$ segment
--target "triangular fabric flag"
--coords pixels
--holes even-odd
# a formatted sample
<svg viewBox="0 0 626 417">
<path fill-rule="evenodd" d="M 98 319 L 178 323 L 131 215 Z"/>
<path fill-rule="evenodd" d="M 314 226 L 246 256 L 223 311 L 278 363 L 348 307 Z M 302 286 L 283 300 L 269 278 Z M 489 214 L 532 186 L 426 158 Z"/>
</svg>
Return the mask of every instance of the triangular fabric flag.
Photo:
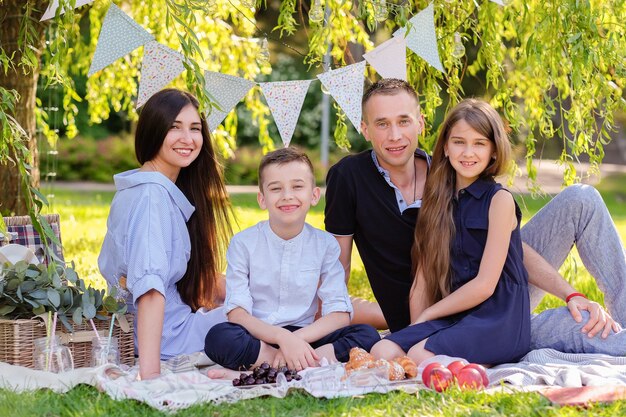
<svg viewBox="0 0 626 417">
<path fill-rule="evenodd" d="M 111 64 L 113 62 L 148 42 L 154 40 L 154 36 L 149 33 L 116 5 L 111 3 L 103 22 L 97 45 L 88 74 L 89 76 Z"/>
<path fill-rule="evenodd" d="M 317 76 L 324 86 L 346 114 L 358 132 L 360 133 L 360 125 L 362 113 L 361 102 L 363 91 L 364 75 L 366 60 L 338 69 L 325 72 Z"/>
<path fill-rule="evenodd" d="M 382 78 L 397 78 L 407 81 L 406 58 L 406 42 L 403 36 L 395 36 L 379 45 L 373 50 L 362 55 L 367 61 L 378 73 Z"/>
<path fill-rule="evenodd" d="M 44 21 L 50 19 L 54 17 L 59 6 L 59 0 L 52 0 L 49 4 L 47 9 L 44 13 L 40 20 L 40 21 Z M 76 0 L 75 8 L 91 3 L 95 0 Z M 67 11 L 64 7 L 59 14 L 63 14 Z"/>
<path fill-rule="evenodd" d="M 152 95 L 160 90 L 180 74 L 184 70 L 183 61 L 183 56 L 179 53 L 164 45 L 156 41 L 151 41 L 144 46 L 144 54 L 142 62 L 140 82 L 136 107 L 142 106 Z"/>
<path fill-rule="evenodd" d="M 211 131 L 214 131 L 227 115 L 248 92 L 255 84 L 254 82 L 234 76 L 217 72 L 205 71 L 206 91 L 211 94 L 222 109 L 212 108 L 207 118 L 208 125 Z"/>
<path fill-rule="evenodd" d="M 259 84 L 274 118 L 283 142 L 284 146 L 289 146 L 292 137 L 298 120 L 307 91 L 312 80 L 299 80 L 295 81 L 274 82 L 260 83 Z"/>
<path fill-rule="evenodd" d="M 439 56 L 437 45 L 437 41 L 434 22 L 434 7 L 432 2 L 430 5 L 408 21 L 411 23 L 408 34 L 406 38 L 407 47 L 428 62 L 432 66 L 438 70 L 444 72 Z M 406 26 L 393 33 L 393 36 L 404 36 L 407 31 Z"/>
</svg>

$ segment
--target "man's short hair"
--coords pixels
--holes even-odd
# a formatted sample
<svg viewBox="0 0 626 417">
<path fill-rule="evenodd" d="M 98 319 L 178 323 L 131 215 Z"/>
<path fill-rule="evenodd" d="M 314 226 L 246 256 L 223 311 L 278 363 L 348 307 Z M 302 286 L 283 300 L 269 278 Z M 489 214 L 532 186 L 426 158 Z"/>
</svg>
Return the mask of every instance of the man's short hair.
<svg viewBox="0 0 626 417">
<path fill-rule="evenodd" d="M 362 109 L 364 109 L 367 102 L 375 95 L 395 95 L 403 91 L 407 93 L 415 99 L 415 100 L 419 108 L 419 98 L 415 89 L 407 82 L 403 80 L 395 78 L 382 78 L 367 88 L 362 98 Z"/>
<path fill-rule="evenodd" d="M 284 147 L 286 148 L 281 148 L 266 154 L 261 160 L 258 171 L 258 183 L 260 191 L 263 192 L 262 183 L 263 185 L 263 173 L 266 167 L 274 164 L 281 165 L 296 161 L 305 163 L 310 169 L 312 176 L 314 176 L 314 171 L 312 163 L 306 154 L 298 149 L 291 147 Z"/>
</svg>

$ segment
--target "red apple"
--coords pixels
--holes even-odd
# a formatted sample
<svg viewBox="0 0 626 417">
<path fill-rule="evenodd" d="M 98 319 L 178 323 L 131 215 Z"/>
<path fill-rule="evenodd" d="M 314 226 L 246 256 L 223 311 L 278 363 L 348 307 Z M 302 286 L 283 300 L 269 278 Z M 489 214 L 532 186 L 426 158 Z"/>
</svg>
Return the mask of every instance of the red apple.
<svg viewBox="0 0 626 417">
<path fill-rule="evenodd" d="M 432 369 L 430 376 L 430 387 L 434 389 L 438 392 L 444 391 L 450 387 L 454 382 L 454 377 L 449 369 L 442 366 Z"/>
<path fill-rule="evenodd" d="M 455 378 L 457 378 L 460 370 L 467 365 L 467 362 L 461 360 L 458 360 L 451 362 L 447 367 L 452 373 Z"/>
<path fill-rule="evenodd" d="M 478 370 L 472 367 L 468 367 L 466 366 L 459 371 L 457 377 L 458 384 L 461 389 L 479 389 L 484 387 L 482 376 Z"/>
<path fill-rule="evenodd" d="M 479 364 L 471 363 L 467 365 L 463 368 L 469 368 L 477 370 L 480 374 L 482 378 L 482 383 L 484 387 L 488 387 L 489 385 L 489 381 L 485 367 Z"/>
<path fill-rule="evenodd" d="M 430 380 L 432 369 L 436 367 L 441 367 L 442 365 L 438 362 L 432 362 L 423 369 L 421 379 L 422 377 L 422 382 L 428 387 L 430 387 Z"/>
</svg>

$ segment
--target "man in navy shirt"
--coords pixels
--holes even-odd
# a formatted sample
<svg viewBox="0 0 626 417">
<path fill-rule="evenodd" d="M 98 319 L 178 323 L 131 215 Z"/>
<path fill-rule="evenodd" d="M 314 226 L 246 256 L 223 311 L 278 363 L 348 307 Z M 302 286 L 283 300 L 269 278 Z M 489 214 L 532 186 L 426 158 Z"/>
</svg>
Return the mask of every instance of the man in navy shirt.
<svg viewBox="0 0 626 417">
<path fill-rule="evenodd" d="M 354 299 L 356 321 L 395 331 L 409 325 L 408 295 L 413 280 L 410 255 L 414 230 L 429 165 L 429 156 L 417 149 L 419 135 L 424 131 L 424 119 L 420 112 L 418 96 L 408 83 L 395 79 L 381 79 L 364 93 L 361 129 L 366 140 L 372 144 L 372 149 L 356 155 L 347 156 L 330 169 L 327 178 L 325 221 L 326 230 L 335 235 L 341 249 L 341 261 L 345 269 L 347 282 L 350 276 L 352 244 L 356 243 L 377 303 Z M 553 331 L 567 320 L 572 325 L 563 331 L 573 339 L 574 329 L 585 334 L 586 352 L 599 351 L 613 354 L 600 339 L 592 337 L 599 333 L 605 338 L 620 327 L 599 304 L 588 300 L 564 280 L 557 271 L 575 242 L 583 260 L 605 294 L 605 302 L 618 322 L 626 323 L 626 259 L 624 250 L 606 207 L 594 188 L 580 185 L 567 188 L 531 219 L 521 232 L 524 240 L 524 263 L 529 273 L 529 282 L 535 286 L 531 292 L 531 307 L 538 305 L 544 290 L 568 302 L 566 308 L 548 310 L 533 318 L 533 348 L 554 347 L 564 351 L 572 350 L 576 340 L 564 340 L 565 335 Z"/>
</svg>

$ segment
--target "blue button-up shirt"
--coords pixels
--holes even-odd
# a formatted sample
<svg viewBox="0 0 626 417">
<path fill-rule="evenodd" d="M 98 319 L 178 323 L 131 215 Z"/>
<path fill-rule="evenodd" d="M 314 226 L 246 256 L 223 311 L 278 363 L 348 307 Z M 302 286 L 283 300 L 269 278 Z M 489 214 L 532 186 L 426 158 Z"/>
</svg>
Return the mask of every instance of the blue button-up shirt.
<svg viewBox="0 0 626 417">
<path fill-rule="evenodd" d="M 99 267 L 109 286 L 117 287 L 119 294 L 125 298 L 130 312 L 135 312 L 138 298 L 154 288 L 165 297 L 165 308 L 161 346 L 161 358 L 165 359 L 184 353 L 191 353 L 203 350 L 205 334 L 215 324 L 226 319 L 222 308 L 209 311 L 192 312 L 190 307 L 182 301 L 175 285 L 186 271 L 191 249 L 189 235 L 186 224 L 195 209 L 176 185 L 159 172 L 142 172 L 138 170 L 132 170 L 114 176 L 117 192 L 113 200 L 107 222 L 107 231 L 98 260 Z M 119 278 L 126 276 L 126 289 L 120 287 Z"/>
</svg>

